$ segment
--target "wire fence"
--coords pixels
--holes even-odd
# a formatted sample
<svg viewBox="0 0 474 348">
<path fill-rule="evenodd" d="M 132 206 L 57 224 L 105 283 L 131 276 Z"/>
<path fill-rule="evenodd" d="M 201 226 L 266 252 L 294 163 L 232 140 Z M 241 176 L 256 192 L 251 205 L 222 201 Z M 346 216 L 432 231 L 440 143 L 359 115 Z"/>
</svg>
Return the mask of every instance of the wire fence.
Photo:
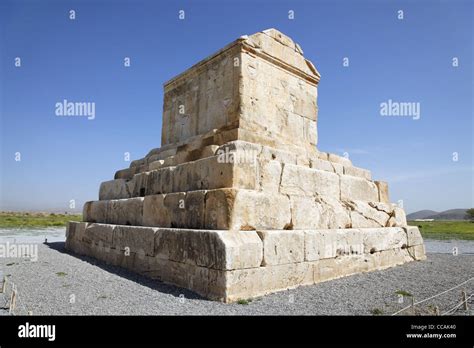
<svg viewBox="0 0 474 348">
<path fill-rule="evenodd" d="M 474 276 L 461 283 L 451 288 L 438 293 L 434 295 L 424 299 L 420 301 L 414 301 L 412 296 L 412 303 L 409 305 L 399 310 L 392 314 L 393 316 L 397 315 L 410 309 L 413 311 L 415 311 L 416 306 L 427 302 L 449 293 L 465 285 L 474 280 Z M 456 301 L 454 306 L 450 305 L 447 310 L 440 314 L 439 307 L 434 305 L 434 310 L 436 315 L 449 315 L 456 313 L 456 311 L 462 308 L 465 312 L 469 313 L 469 307 L 471 298 L 473 298 L 474 294 L 467 295 L 465 289 L 461 293 L 461 302 Z"/>
<path fill-rule="evenodd" d="M 28 307 L 27 303 L 28 303 L 26 296 L 20 295 L 16 284 L 11 281 L 7 276 L 4 276 L 1 288 L 0 289 L 3 296 L 3 305 L 2 307 L 5 312 L 6 310 L 8 315 L 33 315 L 32 309 Z"/>
</svg>

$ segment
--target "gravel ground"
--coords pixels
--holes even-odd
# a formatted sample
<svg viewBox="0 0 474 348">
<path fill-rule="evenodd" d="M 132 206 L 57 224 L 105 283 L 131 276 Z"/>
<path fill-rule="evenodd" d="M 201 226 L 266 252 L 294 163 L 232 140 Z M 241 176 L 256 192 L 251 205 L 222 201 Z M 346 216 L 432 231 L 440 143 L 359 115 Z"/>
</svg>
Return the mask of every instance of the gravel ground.
<svg viewBox="0 0 474 348">
<path fill-rule="evenodd" d="M 310 286 L 280 292 L 255 299 L 247 304 L 225 304 L 206 300 L 189 291 L 145 278 L 113 266 L 109 266 L 86 257 L 77 257 L 67 253 L 62 242 L 55 242 L 47 245 L 38 244 L 38 261 L 34 262 L 24 259 L 0 258 L 0 276 L 6 275 L 11 283 L 15 284 L 18 294 L 15 314 L 27 314 L 30 310 L 33 315 L 228 315 L 358 315 L 391 314 L 411 303 L 411 297 L 403 297 L 403 303 L 399 303 L 398 291 L 404 291 L 413 295 L 416 301 L 430 297 L 474 277 L 474 255 L 428 254 L 427 261 L 413 262 L 386 270 L 360 274 Z M 474 279 L 455 290 L 408 310 L 403 314 L 434 314 L 433 306 L 438 306 L 441 314 L 459 303 L 462 289 L 469 294 L 474 294 Z M 0 307 L 5 307 L 5 298 L 0 295 Z M 474 313 L 458 310 L 455 314 L 460 315 Z M 1 312 L 7 314 L 5 308 Z"/>
</svg>

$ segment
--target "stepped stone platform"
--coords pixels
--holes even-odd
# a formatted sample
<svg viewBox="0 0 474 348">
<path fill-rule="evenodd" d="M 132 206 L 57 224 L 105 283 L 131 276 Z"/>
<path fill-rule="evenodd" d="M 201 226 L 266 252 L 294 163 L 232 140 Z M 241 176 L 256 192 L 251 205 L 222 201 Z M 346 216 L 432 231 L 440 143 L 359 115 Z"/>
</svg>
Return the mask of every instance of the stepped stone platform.
<svg viewBox="0 0 474 348">
<path fill-rule="evenodd" d="M 423 241 L 417 227 L 407 226 L 404 210 L 389 201 L 387 182 L 372 180 L 370 171 L 353 166 L 348 158 L 317 150 L 317 91 L 320 75 L 312 63 L 304 57 L 300 46 L 274 28 L 248 36 L 244 36 L 169 81 L 165 85 L 161 148 L 151 150 L 144 158 L 131 162 L 130 167 L 116 172 L 114 179 L 101 183 L 98 201 L 86 202 L 82 222 L 69 222 L 67 229 L 66 248 L 78 254 L 87 255 L 196 292 L 210 299 L 229 302 L 366 271 L 377 270 L 425 258 Z"/>
</svg>

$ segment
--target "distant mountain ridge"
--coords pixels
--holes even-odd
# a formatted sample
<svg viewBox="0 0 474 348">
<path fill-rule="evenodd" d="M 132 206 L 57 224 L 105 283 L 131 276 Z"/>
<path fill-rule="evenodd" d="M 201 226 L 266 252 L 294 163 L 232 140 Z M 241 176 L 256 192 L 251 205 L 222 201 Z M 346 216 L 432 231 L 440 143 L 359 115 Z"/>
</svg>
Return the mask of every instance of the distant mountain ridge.
<svg viewBox="0 0 474 348">
<path fill-rule="evenodd" d="M 466 211 L 469 209 L 452 209 L 441 212 L 437 212 L 432 210 L 423 210 L 412 213 L 407 215 L 407 220 L 425 219 L 444 220 L 464 220 L 466 216 Z"/>
</svg>

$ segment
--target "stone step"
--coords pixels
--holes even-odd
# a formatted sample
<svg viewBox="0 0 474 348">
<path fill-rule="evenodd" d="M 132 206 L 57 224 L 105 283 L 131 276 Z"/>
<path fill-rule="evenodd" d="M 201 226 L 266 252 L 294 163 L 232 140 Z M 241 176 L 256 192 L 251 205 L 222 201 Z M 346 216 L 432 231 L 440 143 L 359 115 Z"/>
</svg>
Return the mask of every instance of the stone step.
<svg viewBox="0 0 474 348">
<path fill-rule="evenodd" d="M 253 229 L 288 229 L 321 228 L 357 228 L 406 226 L 406 217 L 402 209 L 392 204 L 379 202 L 351 201 L 341 201 L 331 196 L 320 195 L 312 196 L 230 188 L 222 188 L 210 190 L 196 190 L 114 200 L 103 200 L 87 202 L 84 206 L 84 221 L 117 224 L 144 226 L 196 228 L 232 230 Z"/>
<path fill-rule="evenodd" d="M 207 298 L 228 302 L 250 298 L 302 285 L 308 285 L 356 273 L 383 269 L 409 261 L 426 259 L 421 235 L 417 227 L 398 228 L 302 230 L 298 231 L 278 230 L 230 231 L 140 227 L 106 224 L 70 222 L 67 227 L 66 249 L 82 255 L 90 256 L 114 265 L 126 268 L 153 278 L 187 288 Z"/>
<path fill-rule="evenodd" d="M 257 163 L 252 161 L 244 162 L 235 162 L 232 157 L 231 159 L 218 155 L 213 156 L 173 166 L 167 166 L 149 171 L 135 174 L 131 180 L 119 179 L 103 182 L 100 187 L 99 194 L 99 200 L 121 199 L 146 196 L 156 194 L 201 190 L 231 187 L 251 189 L 257 189 L 257 182 L 258 168 Z"/>
<path fill-rule="evenodd" d="M 148 171 L 140 172 L 141 167 L 128 168 L 129 171 L 140 171 L 128 179 L 120 178 L 102 183 L 99 192 L 99 199 L 121 199 L 135 197 L 141 197 L 154 194 L 178 192 L 203 189 L 230 188 L 240 188 L 260 190 L 289 194 L 315 196 L 315 194 L 331 196 L 348 200 L 382 201 L 388 203 L 387 185 L 382 182 L 371 182 L 370 177 L 370 172 L 363 169 L 317 158 L 309 160 L 306 166 L 304 159 L 291 153 L 281 150 L 236 140 L 219 147 L 215 151 L 215 155 L 173 166 L 166 159 L 153 162 L 147 165 Z"/>
</svg>

